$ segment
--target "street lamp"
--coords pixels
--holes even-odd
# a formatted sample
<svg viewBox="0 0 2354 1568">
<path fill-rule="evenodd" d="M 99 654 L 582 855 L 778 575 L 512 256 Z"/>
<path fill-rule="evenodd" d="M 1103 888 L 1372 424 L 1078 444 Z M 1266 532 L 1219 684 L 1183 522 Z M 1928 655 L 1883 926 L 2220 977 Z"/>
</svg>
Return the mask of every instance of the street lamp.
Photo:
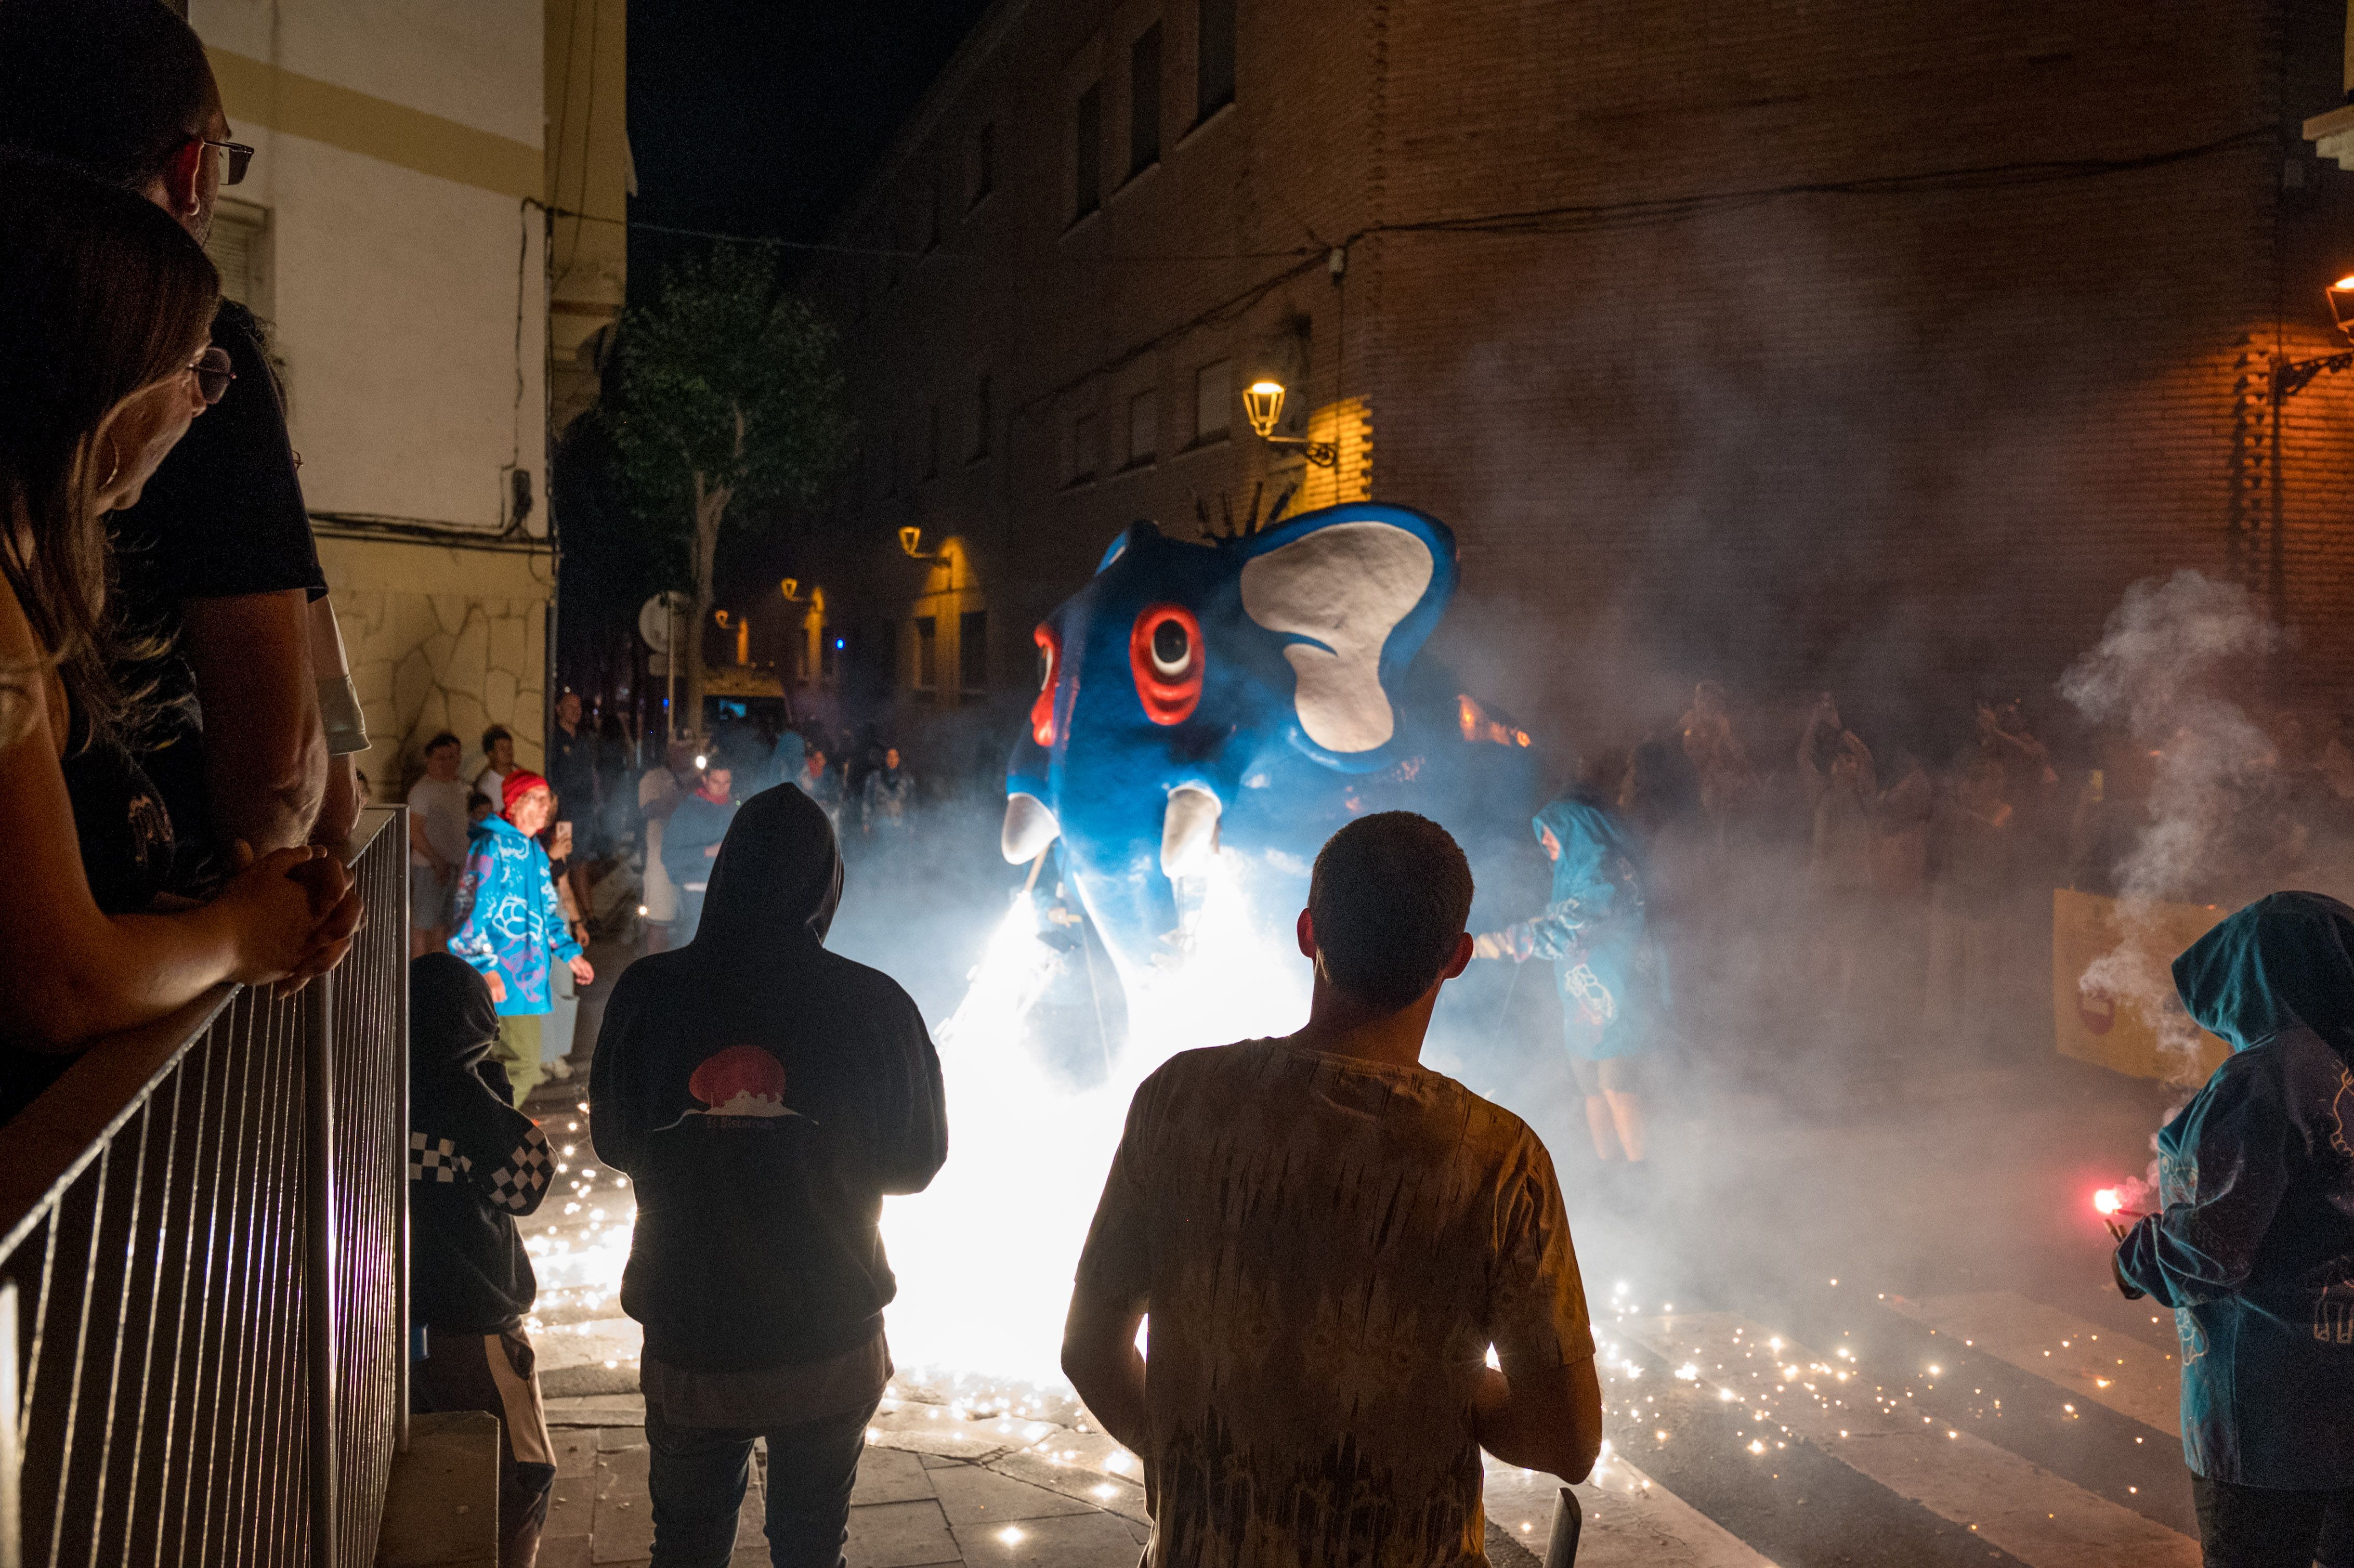
<svg viewBox="0 0 2354 1568">
<path fill-rule="evenodd" d="M 788 577 L 780 580 L 780 590 L 782 598 L 788 602 L 799 602 L 798 589 L 800 586 L 799 579 Z"/>
<path fill-rule="evenodd" d="M 936 558 L 938 552 L 926 552 L 920 549 L 922 530 L 917 525 L 907 525 L 897 529 L 897 538 L 903 552 L 910 558 L 919 560 L 928 560 Z"/>
<path fill-rule="evenodd" d="M 2276 360 L 2273 370 L 2273 402 L 2281 405 L 2323 374 L 2335 373 L 2354 365 L 2354 350 L 2300 361 Z M 2335 324 L 2350 339 L 2354 339 L 2354 272 L 2343 275 L 2324 288 Z"/>
<path fill-rule="evenodd" d="M 1282 411 L 1287 389 L 1282 384 L 1267 378 L 1254 382 L 1244 393 L 1246 418 L 1254 432 L 1268 445 L 1300 447 L 1307 462 L 1317 466 L 1337 468 L 1337 451 L 1332 444 L 1314 441 L 1299 437 L 1275 434 Z"/>
</svg>

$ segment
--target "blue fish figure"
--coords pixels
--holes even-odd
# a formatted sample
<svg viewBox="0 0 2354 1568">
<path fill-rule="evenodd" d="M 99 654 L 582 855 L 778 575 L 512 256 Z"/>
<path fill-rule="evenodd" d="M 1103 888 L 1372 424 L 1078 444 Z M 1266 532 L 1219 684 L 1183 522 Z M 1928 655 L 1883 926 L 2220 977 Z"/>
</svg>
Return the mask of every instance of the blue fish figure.
<svg viewBox="0 0 2354 1568">
<path fill-rule="evenodd" d="M 1449 602 L 1459 575 L 1453 534 L 1434 517 L 1399 506 L 1359 503 L 1318 510 L 1243 537 L 1194 542 L 1169 538 L 1149 521 L 1130 524 L 1109 547 L 1092 579 L 1036 628 L 1042 686 L 1009 762 L 1002 853 L 1019 864 L 1061 841 L 1064 868 L 1115 959 L 1131 974 L 1182 949 L 1179 883 L 1208 871 L 1212 854 L 1234 855 L 1270 901 L 1297 897 L 1321 841 L 1355 813 L 1437 799 L 1435 783 L 1460 779 L 1460 753 L 1500 739 L 1521 774 L 1532 765 L 1525 734 L 1497 724 L 1438 673 L 1409 668 Z"/>
</svg>

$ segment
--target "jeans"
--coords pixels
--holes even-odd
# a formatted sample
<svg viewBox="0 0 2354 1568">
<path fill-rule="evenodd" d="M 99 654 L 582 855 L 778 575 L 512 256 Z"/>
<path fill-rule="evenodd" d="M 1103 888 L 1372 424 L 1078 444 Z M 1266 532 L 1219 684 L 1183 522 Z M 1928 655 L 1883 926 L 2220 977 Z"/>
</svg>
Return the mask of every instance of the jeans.
<svg viewBox="0 0 2354 1568">
<path fill-rule="evenodd" d="M 650 1487 L 654 1531 L 651 1568 L 725 1568 L 730 1559 L 755 1437 L 765 1436 L 768 1447 L 766 1532 L 773 1568 L 839 1568 L 858 1464 L 875 1404 L 848 1413 L 768 1431 L 673 1426 L 650 1404 L 645 1429 L 650 1448 Z"/>
<path fill-rule="evenodd" d="M 2309 1568 L 2317 1561 L 2323 1568 L 2354 1568 L 2354 1488 L 2307 1491 L 2257 1488 L 2193 1476 L 2193 1497 L 2200 1528 L 2204 1568 Z"/>
</svg>

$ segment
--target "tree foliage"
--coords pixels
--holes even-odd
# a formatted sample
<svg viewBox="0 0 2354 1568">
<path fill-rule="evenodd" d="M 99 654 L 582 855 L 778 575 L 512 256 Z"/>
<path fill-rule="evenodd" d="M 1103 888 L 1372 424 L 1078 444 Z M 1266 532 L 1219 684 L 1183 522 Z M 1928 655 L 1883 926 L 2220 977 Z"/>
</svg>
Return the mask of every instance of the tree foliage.
<svg viewBox="0 0 2354 1568">
<path fill-rule="evenodd" d="M 640 515 L 657 530 L 674 530 L 691 562 L 695 630 L 683 651 L 687 686 L 683 711 L 699 725 L 703 700 L 702 630 L 712 619 L 714 563 L 721 534 L 782 507 L 813 502 L 841 468 L 852 436 L 832 332 L 806 302 L 784 288 L 773 254 L 756 248 L 722 246 L 667 271 L 653 304 L 626 312 L 618 343 L 619 394 L 611 429 L 624 483 Z"/>
</svg>

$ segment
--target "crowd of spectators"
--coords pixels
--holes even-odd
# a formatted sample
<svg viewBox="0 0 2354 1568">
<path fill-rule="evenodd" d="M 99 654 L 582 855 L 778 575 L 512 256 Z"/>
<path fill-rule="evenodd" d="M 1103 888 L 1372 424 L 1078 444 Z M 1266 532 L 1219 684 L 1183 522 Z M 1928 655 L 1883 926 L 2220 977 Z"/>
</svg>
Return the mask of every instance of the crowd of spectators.
<svg viewBox="0 0 2354 1568">
<path fill-rule="evenodd" d="M 1589 758 L 1581 779 L 1634 825 L 1647 851 L 1650 923 L 1678 977 L 1679 1026 L 1694 1046 L 1775 1033 L 1867 1059 L 1918 1040 L 1968 1060 L 2047 1046 L 2054 888 L 2233 907 L 2271 888 L 2319 882 L 2354 863 L 2354 745 L 2291 711 L 2235 731 L 2223 756 L 2215 736 L 2182 735 L 2169 750 L 2097 736 L 2061 753 L 2038 734 L 2018 700 L 1982 700 L 1938 724 L 1864 720 L 1826 692 L 1797 715 L 1763 707 L 1736 714 L 1718 683 L 1701 682 L 1684 712 L 1632 747 Z M 2154 790 L 2171 765 L 2178 778 L 2195 752 L 2209 786 L 2193 853 L 2149 853 Z"/>
</svg>

